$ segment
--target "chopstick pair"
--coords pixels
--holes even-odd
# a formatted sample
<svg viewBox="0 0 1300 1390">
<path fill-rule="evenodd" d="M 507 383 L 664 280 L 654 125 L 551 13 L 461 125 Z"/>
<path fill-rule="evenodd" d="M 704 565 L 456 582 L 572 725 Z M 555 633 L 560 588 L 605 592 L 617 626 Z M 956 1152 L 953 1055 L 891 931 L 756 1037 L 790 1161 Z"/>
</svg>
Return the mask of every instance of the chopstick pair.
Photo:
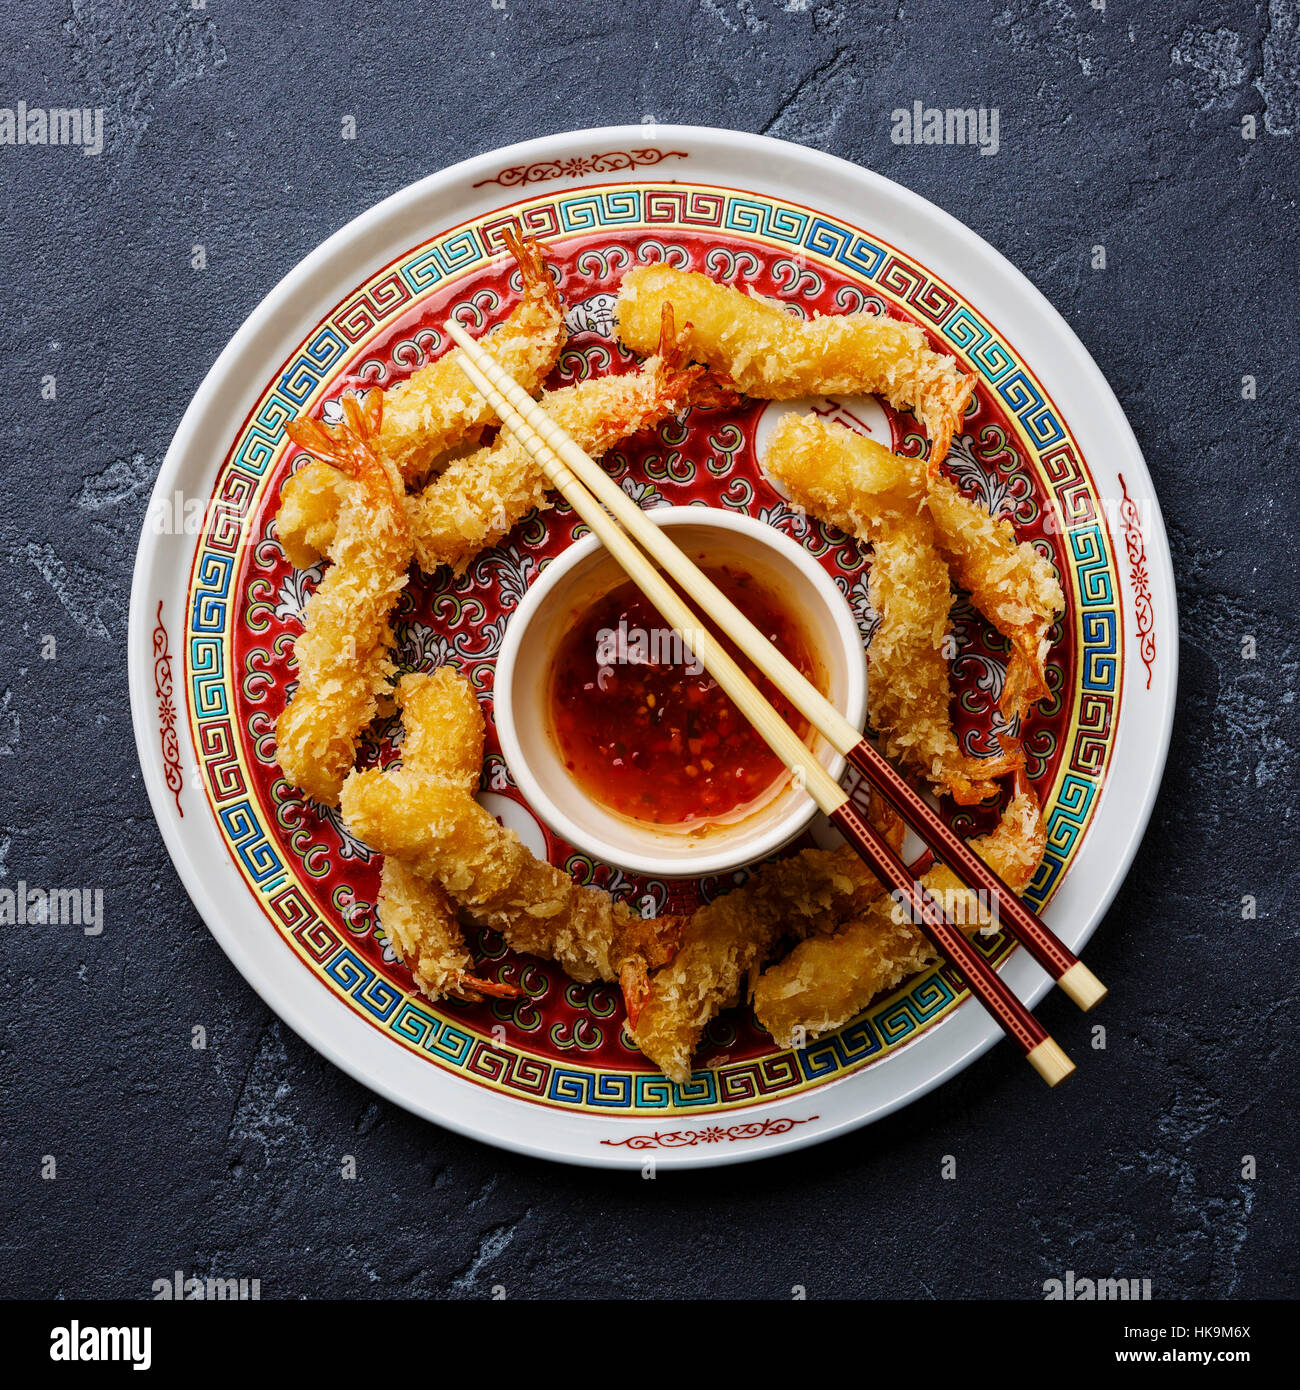
<svg viewBox="0 0 1300 1390">
<path fill-rule="evenodd" d="M 958 928 L 951 924 L 878 830 L 857 813 L 843 790 L 651 562 L 651 556 L 837 750 L 876 787 L 953 870 L 990 895 L 998 917 L 1083 1010 L 1089 1009 L 1107 993 L 1098 980 L 810 681 L 782 654 L 635 503 L 454 320 L 444 327 L 463 352 L 458 364 L 512 434 L 673 629 L 686 638 L 695 656 L 888 889 L 904 894 L 912 917 L 1048 1084 L 1053 1086 L 1073 1072 L 1074 1064 Z"/>
</svg>

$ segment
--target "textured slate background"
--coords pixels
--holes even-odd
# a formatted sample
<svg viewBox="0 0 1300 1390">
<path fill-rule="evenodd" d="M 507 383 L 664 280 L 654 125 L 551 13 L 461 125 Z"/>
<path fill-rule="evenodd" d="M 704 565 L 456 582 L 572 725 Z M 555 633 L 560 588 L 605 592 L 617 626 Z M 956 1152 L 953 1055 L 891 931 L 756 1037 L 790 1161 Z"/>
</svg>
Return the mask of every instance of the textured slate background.
<svg viewBox="0 0 1300 1390">
<path fill-rule="evenodd" d="M 261 1278 L 264 1296 L 543 1295 L 846 1295 L 1041 1297 L 1046 1277 L 1150 1276 L 1158 1297 L 1293 1294 L 1296 930 L 1285 897 L 1294 880 L 1297 160 L 1300 120 L 1300 30 L 1292 1 L 1139 4 L 819 3 L 814 0 L 665 0 L 660 5 L 462 0 L 403 4 L 67 0 L 0 10 L 0 104 L 105 106 L 106 152 L 3 148 L 0 579 L 4 618 L 0 714 L 0 884 L 102 885 L 108 926 L 95 940 L 71 928 L 4 928 L 0 1030 L 4 1203 L 0 1293 L 143 1296 L 172 1271 Z M 123 649 L 131 565 L 150 484 L 187 400 L 225 342 L 270 287 L 326 235 L 388 193 L 452 161 L 525 136 L 649 117 L 770 132 L 854 159 L 907 185 L 959 217 L 1017 263 L 1076 327 L 1129 412 L 1162 497 L 1179 575 L 1184 664 L 1171 763 L 1145 846 L 1089 957 L 1114 990 L 1105 1012 L 1110 1045 L 1052 1097 L 1004 1046 L 905 1114 L 786 1161 L 654 1180 L 571 1171 L 501 1154 L 407 1116 L 339 1074 L 279 1024 L 231 968 L 192 908 L 162 848 L 135 765 Z M 1001 152 L 891 145 L 888 114 L 910 102 L 1000 108 Z M 1041 1010 L 1048 1026 L 1082 1049 L 1087 1027 L 1058 996 Z M 357 1154 L 359 1181 L 339 1179 L 340 1154 Z M 192 1024 L 208 1027 L 208 1051 L 190 1049 Z M 189 268 L 193 243 L 208 247 L 207 271 Z M 356 142 L 339 139 L 342 115 L 356 115 Z M 57 1156 L 57 1181 L 40 1180 L 43 1154 Z M 1089 268 L 1095 243 L 1107 245 L 1108 269 Z M 1241 399 L 1242 375 L 1258 378 L 1258 400 Z M 1258 920 L 1241 920 L 1242 895 L 1257 898 Z"/>
</svg>

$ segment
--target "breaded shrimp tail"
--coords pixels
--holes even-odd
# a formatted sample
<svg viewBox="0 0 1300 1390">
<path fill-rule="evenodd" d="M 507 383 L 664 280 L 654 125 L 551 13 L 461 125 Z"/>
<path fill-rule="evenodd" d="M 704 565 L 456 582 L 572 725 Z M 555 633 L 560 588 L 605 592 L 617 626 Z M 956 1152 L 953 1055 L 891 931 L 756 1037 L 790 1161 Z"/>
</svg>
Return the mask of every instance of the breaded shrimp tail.
<svg viewBox="0 0 1300 1390">
<path fill-rule="evenodd" d="M 1033 704 L 1050 693 L 1046 679 L 1046 661 L 1051 645 L 1049 631 L 1066 604 L 1052 565 L 1028 542 L 1018 542 L 1010 520 L 993 518 L 984 508 L 964 497 L 947 477 L 931 477 L 928 488 L 928 508 L 934 520 L 938 541 L 958 584 L 969 592 L 974 606 L 1013 645 L 1000 704 L 1002 713 L 1008 720 L 1026 715 Z"/>
<path fill-rule="evenodd" d="M 383 414 L 375 447 L 380 458 L 397 470 L 406 486 L 421 480 L 440 455 L 468 441 L 477 441 L 484 427 L 496 421 L 490 406 L 471 386 L 458 365 L 458 349 L 424 367 L 385 392 Z M 519 265 L 524 291 L 522 301 L 504 321 L 485 335 L 482 345 L 530 394 L 538 391 L 557 360 L 565 338 L 563 305 L 534 241 L 521 242 L 512 228 L 505 233 L 506 244 Z M 302 569 L 326 554 L 343 498 L 323 465 L 307 465 L 286 482 L 276 523 L 277 535 L 291 563 Z"/>
<path fill-rule="evenodd" d="M 634 1038 L 640 1050 L 679 1084 L 690 1076 L 691 1057 L 710 1019 L 739 1000 L 745 980 L 767 960 L 782 940 L 832 928 L 866 907 L 880 889 L 880 884 L 848 845 L 832 851 L 810 850 L 762 866 L 745 885 L 698 909 L 685 927 L 675 959 L 651 977 L 648 995 L 634 1024 Z M 870 815 L 896 849 L 902 840 L 902 823 L 876 799 Z"/>
<path fill-rule="evenodd" d="M 481 758 L 483 731 L 482 714 L 465 679 L 446 667 L 431 675 L 405 678 L 397 694 L 405 715 L 404 764 L 399 771 L 354 773 L 343 786 L 343 817 L 358 836 L 385 854 L 403 860 L 421 879 L 439 886 L 472 921 L 498 929 L 514 949 L 556 960 L 577 980 L 619 982 L 634 1016 L 649 972 L 670 960 L 676 937 L 677 919 L 643 920 L 599 890 L 578 885 L 566 874 L 532 855 L 513 832 L 506 830 L 473 799 L 472 790 Z"/>
<path fill-rule="evenodd" d="M 504 828 L 463 789 L 428 773 L 402 771 L 394 773 L 355 772 L 347 779 L 342 796 L 342 812 L 351 830 L 371 846 L 403 860 L 421 876 L 440 883 L 473 921 L 500 931 L 513 949 L 558 961 L 575 980 L 619 982 L 664 964 L 672 954 L 667 923 L 645 921 L 599 890 L 578 885 L 567 874 L 532 855 L 514 832 Z"/>
<path fill-rule="evenodd" d="M 786 489 L 794 503 L 875 547 L 867 596 L 880 621 L 870 645 L 869 717 L 891 757 L 899 758 L 963 804 L 981 803 L 997 793 L 994 779 L 1021 765 L 1020 750 L 1013 748 L 996 760 L 975 759 L 961 752 L 951 723 L 948 647 L 952 593 L 948 566 L 938 547 L 934 524 L 925 504 L 926 481 L 920 461 L 900 457 L 877 443 L 842 426 L 810 416 L 789 416 L 782 420 L 770 439 L 763 464 Z"/>
<path fill-rule="evenodd" d="M 386 938 L 399 953 L 421 992 L 433 1002 L 447 996 L 478 1003 L 484 994 L 506 998 L 516 997 L 521 991 L 515 986 L 481 978 L 473 974 L 473 959 L 465 943 L 455 905 L 443 887 L 420 876 L 398 859 L 390 856 L 384 858 L 378 904 L 380 925 Z"/>
<path fill-rule="evenodd" d="M 395 466 L 409 485 L 423 477 L 437 456 L 468 439 L 497 418 L 486 400 L 476 392 L 456 362 L 462 354 L 457 350 L 420 369 L 386 393 L 384 420 L 379 441 L 380 454 Z M 535 395 L 556 363 L 565 338 L 564 307 L 535 240 L 521 241 L 512 227 L 504 233 L 506 244 L 519 266 L 524 289 L 522 301 L 505 320 L 482 339 L 482 347 L 528 392 Z"/>
<path fill-rule="evenodd" d="M 461 573 L 476 555 L 506 534 L 529 510 L 549 505 L 543 469 L 504 431 L 493 444 L 452 462 L 442 474 L 408 502 L 419 567 L 429 574 L 445 563 Z M 542 395 L 539 403 L 592 457 L 598 457 L 621 441 L 689 408 L 698 392 L 715 404 L 720 389 L 701 367 L 682 367 L 680 347 L 669 310 L 662 317 L 658 356 L 650 357 L 635 372 L 589 380 Z"/>
<path fill-rule="evenodd" d="M 690 356 L 709 365 L 747 395 L 775 400 L 820 395 L 878 393 L 897 408 L 912 408 L 932 440 L 931 457 L 936 463 L 944 457 L 974 388 L 974 378 L 963 373 L 954 359 L 929 349 L 924 333 L 915 326 L 866 313 L 800 319 L 775 302 L 717 284 L 706 276 L 657 264 L 631 270 L 623 279 L 616 307 L 620 340 L 634 352 L 651 351 L 664 303 L 674 305 Z"/>
<path fill-rule="evenodd" d="M 936 962 L 938 957 L 928 938 L 890 894 L 881 896 L 858 918 L 833 935 L 810 937 L 761 975 L 752 997 L 756 1016 L 780 1046 L 790 1047 L 837 1030 L 863 1010 L 874 998 Z M 993 832 L 971 843 L 979 854 L 1017 894 L 1027 887 L 1046 847 L 1046 830 L 1037 798 L 1027 781 L 1018 777 L 1015 794 Z M 937 865 L 920 880 L 927 891 L 936 896 L 952 922 L 970 933 L 993 926 L 986 904 L 944 865 Z"/>
<path fill-rule="evenodd" d="M 379 902 L 380 927 L 400 954 L 421 991 L 433 1001 L 447 995 L 474 1002 L 486 994 L 510 998 L 520 993 L 516 987 L 478 978 L 472 971 L 473 963 L 458 920 L 456 906 L 441 884 L 420 877 L 397 858 L 384 857 Z M 441 667 L 431 674 L 408 674 L 397 687 L 396 702 L 406 713 L 406 734 L 402 746 L 403 766 L 446 778 L 448 782 L 470 795 L 480 775 L 485 732 L 483 714 L 467 683 L 450 667 Z"/>
<path fill-rule="evenodd" d="M 327 544 L 332 565 L 304 608 L 304 631 L 293 644 L 299 685 L 276 725 L 277 758 L 286 778 L 323 804 L 336 805 L 343 780 L 354 764 L 357 738 L 378 711 L 378 698 L 391 675 L 391 612 L 406 581 L 412 551 L 400 478 L 373 451 L 382 410 L 382 395 L 372 390 L 361 407 L 354 396 L 343 397 L 344 422 L 331 429 L 309 420 L 293 421 L 287 428 L 294 441 L 347 476 L 342 506 Z"/>
</svg>

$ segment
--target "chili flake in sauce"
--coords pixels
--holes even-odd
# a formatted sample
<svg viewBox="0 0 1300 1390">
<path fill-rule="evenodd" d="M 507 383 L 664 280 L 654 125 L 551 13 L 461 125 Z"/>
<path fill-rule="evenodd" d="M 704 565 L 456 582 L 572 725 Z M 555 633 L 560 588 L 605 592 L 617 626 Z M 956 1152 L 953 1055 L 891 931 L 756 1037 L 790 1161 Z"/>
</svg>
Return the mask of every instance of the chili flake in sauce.
<svg viewBox="0 0 1300 1390">
<path fill-rule="evenodd" d="M 764 801 L 789 776 L 784 766 L 634 584 L 619 585 L 575 619 L 559 645 L 550 680 L 550 718 L 564 764 L 591 797 L 617 813 L 661 826 L 696 828 L 711 821 L 739 819 L 751 805 Z M 715 584 L 804 674 L 814 679 L 814 665 L 801 624 L 751 575 L 728 567 L 704 568 Z M 713 633 L 801 738 L 807 736 L 808 724 L 722 633 Z"/>
</svg>

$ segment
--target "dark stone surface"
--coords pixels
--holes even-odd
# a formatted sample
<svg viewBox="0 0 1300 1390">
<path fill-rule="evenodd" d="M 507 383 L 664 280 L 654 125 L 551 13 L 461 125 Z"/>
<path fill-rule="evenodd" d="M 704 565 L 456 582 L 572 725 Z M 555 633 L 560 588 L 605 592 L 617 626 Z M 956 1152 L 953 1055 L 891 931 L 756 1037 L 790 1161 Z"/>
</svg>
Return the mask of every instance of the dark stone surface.
<svg viewBox="0 0 1300 1390">
<path fill-rule="evenodd" d="M 1297 195 L 1300 43 L 1294 0 L 1090 8 L 1083 0 L 1012 5 L 734 0 L 634 4 L 453 0 L 402 5 L 69 0 L 0 10 L 0 102 L 106 107 L 104 155 L 4 147 L 1 576 L 4 608 L 0 748 L 3 883 L 102 885 L 106 931 L 5 927 L 0 1012 L 4 1206 L 0 1294 L 142 1295 L 173 1270 L 261 1278 L 264 1296 L 545 1295 L 846 1295 L 1041 1297 L 1044 1279 L 1065 1273 L 1151 1277 L 1157 1297 L 1295 1294 L 1295 926 L 1286 909 L 1295 856 Z M 267 290 L 326 235 L 388 193 L 447 163 L 525 136 L 646 116 L 776 133 L 867 164 L 937 202 L 1005 252 L 1070 320 L 1115 388 L 1144 448 L 1171 530 L 1182 608 L 1182 683 L 1170 767 L 1144 847 L 1088 958 L 1113 989 L 1104 1014 L 1110 1044 L 1051 1096 L 1005 1046 L 902 1115 L 787 1160 L 648 1181 L 518 1159 L 440 1130 L 375 1099 L 283 1029 L 229 965 L 182 891 L 153 822 L 135 763 L 123 647 L 132 560 L 150 484 L 187 400 L 223 345 Z M 889 111 L 912 102 L 1000 108 L 1000 153 L 889 143 Z M 1041 1009 L 1047 1026 L 1082 1050 L 1087 1027 L 1059 995 Z M 360 1181 L 339 1179 L 341 1154 L 357 1154 Z M 208 1051 L 190 1049 L 192 1024 L 208 1027 Z M 207 246 L 208 269 L 190 270 L 192 244 Z M 1095 243 L 1107 245 L 1108 269 L 1089 269 Z M 1258 400 L 1241 400 L 1242 375 L 1258 378 Z M 1258 920 L 1241 921 L 1242 895 L 1256 897 Z M 338 138 L 350 112 L 359 138 Z"/>
</svg>

